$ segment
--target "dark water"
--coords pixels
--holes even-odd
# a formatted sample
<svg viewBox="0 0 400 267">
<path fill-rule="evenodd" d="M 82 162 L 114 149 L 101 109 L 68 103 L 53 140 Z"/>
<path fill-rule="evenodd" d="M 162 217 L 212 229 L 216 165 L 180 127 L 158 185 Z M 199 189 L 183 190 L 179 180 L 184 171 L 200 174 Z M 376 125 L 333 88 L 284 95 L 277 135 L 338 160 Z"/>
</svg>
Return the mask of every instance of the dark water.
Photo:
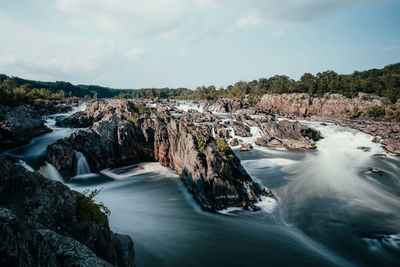
<svg viewBox="0 0 400 267">
<path fill-rule="evenodd" d="M 74 190 L 104 188 L 95 199 L 103 202 L 111 209 L 110 224 L 114 231 L 129 235 L 134 239 L 136 258 L 138 266 L 345 266 L 400 266 L 400 158 L 388 154 L 384 157 L 375 157 L 374 153 L 385 153 L 378 145 L 371 142 L 372 137 L 347 128 L 331 125 L 324 127 L 312 124 L 323 132 L 325 138 L 317 143 L 318 149 L 314 151 L 294 152 L 258 148 L 249 152 L 235 151 L 252 178 L 271 188 L 278 197 L 278 201 L 267 199 L 260 204 L 263 210 L 256 212 L 232 209 L 217 213 L 203 212 L 183 185 L 177 175 L 156 163 L 146 163 L 133 167 L 105 171 L 101 174 L 87 174 L 73 178 L 68 184 Z M 25 159 L 29 151 L 41 151 L 51 138 L 37 142 L 45 136 L 36 139 L 29 145 L 19 150 Z M 385 172 L 382 176 L 369 172 L 368 168 L 377 168 Z M 363 145 L 372 147 L 371 152 L 364 152 L 356 148 Z"/>
</svg>

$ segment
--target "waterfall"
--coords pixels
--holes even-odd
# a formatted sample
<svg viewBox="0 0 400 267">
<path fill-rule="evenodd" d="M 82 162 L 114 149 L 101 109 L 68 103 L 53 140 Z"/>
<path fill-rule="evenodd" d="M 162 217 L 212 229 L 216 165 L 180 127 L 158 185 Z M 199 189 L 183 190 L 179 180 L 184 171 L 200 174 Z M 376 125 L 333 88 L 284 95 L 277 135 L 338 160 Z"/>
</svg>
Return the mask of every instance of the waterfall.
<svg viewBox="0 0 400 267">
<path fill-rule="evenodd" d="M 85 155 L 81 152 L 75 151 L 76 159 L 76 176 L 92 173 L 86 159 Z"/>
<path fill-rule="evenodd" d="M 60 173 L 58 171 L 53 165 L 46 161 L 45 164 L 45 166 L 41 167 L 40 172 L 41 174 L 50 179 L 62 182 L 64 182 L 64 180 Z"/>
</svg>

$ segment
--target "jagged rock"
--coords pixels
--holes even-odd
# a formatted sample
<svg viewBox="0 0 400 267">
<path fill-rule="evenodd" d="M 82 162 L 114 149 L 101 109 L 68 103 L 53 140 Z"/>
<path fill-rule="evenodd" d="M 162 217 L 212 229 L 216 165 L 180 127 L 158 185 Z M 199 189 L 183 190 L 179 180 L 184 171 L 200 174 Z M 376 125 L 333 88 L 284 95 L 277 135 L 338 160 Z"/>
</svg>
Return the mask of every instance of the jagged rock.
<svg viewBox="0 0 400 267">
<path fill-rule="evenodd" d="M 250 132 L 250 128 L 242 122 L 236 121 L 229 121 L 229 123 L 232 127 L 234 131 L 236 136 L 247 137 L 251 137 L 252 135 Z"/>
<path fill-rule="evenodd" d="M 395 154 L 400 154 L 400 140 L 395 140 L 387 138 L 382 141 L 383 147 L 388 151 Z M 399 136 L 396 138 L 400 138 Z"/>
<path fill-rule="evenodd" d="M 70 116 L 65 118 L 66 117 L 57 117 L 56 120 L 56 125 L 60 127 L 82 128 L 86 128 L 92 125 L 94 118 L 86 113 L 85 111 L 79 111 L 81 112 L 77 112 Z"/>
<path fill-rule="evenodd" d="M 396 121 L 395 116 L 388 115 L 384 118 L 376 119 L 367 116 L 365 110 L 372 106 L 385 106 L 385 99 L 374 95 L 370 95 L 363 93 L 359 93 L 357 97 L 349 98 L 336 94 L 327 94 L 322 97 L 315 97 L 304 94 L 265 94 L 257 105 L 258 108 L 263 111 L 277 114 L 291 119 L 300 118 L 307 118 L 319 121 L 328 121 L 336 123 L 342 126 L 348 126 L 374 136 L 374 142 L 379 142 L 380 140 L 377 136 L 381 137 L 387 145 L 383 145 L 390 153 L 400 154 L 400 124 Z M 352 112 L 356 108 L 361 110 L 357 116 L 353 116 Z M 395 105 L 399 107 L 399 102 Z"/>
<path fill-rule="evenodd" d="M 0 151 L 14 147 L 23 145 L 29 143 L 32 138 L 52 131 L 44 125 L 44 120 L 41 119 L 39 114 L 31 107 L 27 105 L 20 106 L 16 107 L 11 107 L 0 105 Z"/>
<path fill-rule="evenodd" d="M 247 144 L 243 144 L 240 148 L 240 151 L 249 151 L 254 148 L 253 147 L 250 143 L 245 143 Z"/>
<path fill-rule="evenodd" d="M 180 120 L 185 122 L 188 123 L 196 123 L 213 122 L 218 119 L 217 117 L 210 112 L 204 112 L 202 113 L 196 110 L 191 109 L 186 112 L 185 112 L 181 115 Z"/>
<path fill-rule="evenodd" d="M 348 98 L 342 95 L 328 93 L 321 97 L 314 97 L 304 93 L 295 93 L 293 94 L 265 94 L 258 104 L 258 107 L 266 111 L 276 114 L 292 114 L 300 116 L 305 116 L 316 115 L 328 118 L 337 118 L 337 116 L 349 116 L 348 112 L 357 107 L 362 110 L 375 105 L 382 105 L 383 101 L 383 98 L 375 96 L 368 96 L 367 94 L 361 93 L 356 97 L 352 98 Z"/>
<path fill-rule="evenodd" d="M 233 118 L 237 120 L 245 123 L 250 126 L 258 126 L 258 123 L 254 120 L 248 115 L 244 113 L 240 113 L 238 114 L 232 114 Z"/>
<path fill-rule="evenodd" d="M 362 150 L 365 152 L 370 152 L 371 151 L 371 147 L 361 146 L 356 148 Z"/>
<path fill-rule="evenodd" d="M 217 99 L 219 100 L 211 101 L 207 101 L 206 106 L 205 104 L 204 110 L 216 112 L 221 113 L 229 113 L 236 110 L 246 108 L 248 107 L 248 104 L 241 100 L 231 99 Z"/>
<path fill-rule="evenodd" d="M 372 140 L 372 142 L 377 143 L 381 142 L 379 141 L 381 140 L 377 137 L 374 137 Z"/>
<path fill-rule="evenodd" d="M 92 170 L 97 171 L 104 168 L 137 163 L 145 161 L 158 161 L 165 166 L 169 167 L 178 172 L 189 190 L 205 210 L 217 210 L 232 206 L 240 206 L 249 207 L 255 204 L 264 193 L 260 186 L 254 182 L 241 165 L 240 162 L 223 139 L 215 140 L 211 135 L 211 126 L 206 124 L 198 125 L 188 124 L 185 119 L 179 120 L 166 116 L 157 116 L 150 114 L 135 115 L 133 110 L 127 110 L 125 115 L 121 116 L 115 111 L 106 113 L 103 118 L 92 125 L 88 131 L 79 131 L 74 133 L 69 137 L 50 145 L 47 154 L 47 158 L 59 171 L 69 167 L 65 163 L 70 156 L 70 151 L 76 150 L 84 153 Z M 64 160 L 57 156 L 63 154 L 56 151 L 63 146 L 68 146 L 64 149 L 69 152 L 64 154 L 68 158 Z M 108 106 L 119 105 L 122 103 L 109 101 Z M 134 116 L 138 117 L 136 121 L 125 119 Z M 130 106 L 129 101 L 121 105 Z"/>
<path fill-rule="evenodd" d="M 233 138 L 230 142 L 229 144 L 232 146 L 238 146 L 239 144 L 239 142 L 237 138 Z"/>
<path fill-rule="evenodd" d="M 383 171 L 380 170 L 375 168 L 370 168 L 369 171 L 373 173 L 379 174 L 381 176 L 384 174 Z"/>
<path fill-rule="evenodd" d="M 128 246 L 126 240 L 122 242 L 120 236 L 116 236 L 111 232 L 106 215 L 101 212 L 98 206 L 89 201 L 86 197 L 79 193 L 71 190 L 60 182 L 49 180 L 37 173 L 27 171 L 24 167 L 0 154 L 0 205 L 5 208 L 14 212 L 16 216 L 7 211 L 0 212 L 5 216 L 0 216 L 0 234 L 3 238 L 0 247 L 0 251 L 15 251 L 20 253 L 2 254 L 0 261 L 7 262 L 21 262 L 22 266 L 36 266 L 47 261 L 52 266 L 72 266 L 63 262 L 59 262 L 62 258 L 56 256 L 59 251 L 58 242 L 79 246 L 83 250 L 75 251 L 76 255 L 69 254 L 71 261 L 88 259 L 87 255 L 96 256 L 114 265 L 125 266 L 134 266 L 133 247 L 132 240 Z M 47 239 L 43 230 L 49 231 L 54 238 Z M 95 213 L 99 216 L 91 216 Z M 18 255 L 17 260 L 14 255 Z M 84 249 L 85 245 L 88 249 Z"/>
<path fill-rule="evenodd" d="M 284 146 L 283 142 L 280 140 L 274 137 L 268 136 L 267 134 L 256 140 L 255 144 L 259 146 L 277 148 L 283 148 Z"/>
<path fill-rule="evenodd" d="M 261 129 L 264 135 L 256 140 L 256 144 L 260 146 L 271 147 L 279 148 L 284 147 L 291 149 L 298 149 L 300 148 L 311 149 L 315 148 L 315 142 L 321 138 L 320 132 L 296 122 L 292 122 L 285 120 L 283 120 L 278 122 L 270 121 L 269 122 L 260 124 Z"/>
</svg>

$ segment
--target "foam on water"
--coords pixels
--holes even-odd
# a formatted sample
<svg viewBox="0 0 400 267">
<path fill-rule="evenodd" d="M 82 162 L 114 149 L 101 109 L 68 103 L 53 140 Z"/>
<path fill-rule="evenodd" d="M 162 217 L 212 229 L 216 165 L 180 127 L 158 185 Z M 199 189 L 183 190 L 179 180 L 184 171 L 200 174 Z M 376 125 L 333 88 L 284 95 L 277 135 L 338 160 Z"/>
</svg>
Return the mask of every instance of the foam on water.
<svg viewBox="0 0 400 267">
<path fill-rule="evenodd" d="M 317 142 L 317 148 L 315 153 L 309 153 L 301 163 L 291 165 L 291 168 L 287 168 L 289 173 L 296 173 L 296 179 L 288 190 L 292 191 L 288 195 L 298 194 L 297 201 L 317 196 L 326 196 L 332 194 L 352 205 L 361 206 L 365 208 L 388 212 L 393 212 L 393 209 L 400 206 L 400 200 L 395 196 L 379 187 L 374 186 L 367 179 L 363 179 L 359 174 L 361 170 L 366 170 L 374 167 L 374 154 L 386 153 L 380 145 L 372 142 L 373 137 L 369 135 L 356 130 L 331 124 L 327 126 L 322 126 L 317 122 L 302 122 L 321 131 L 323 139 Z M 369 147 L 372 149 L 368 153 L 357 148 L 362 146 Z"/>
<path fill-rule="evenodd" d="M 204 111 L 204 105 L 202 104 L 195 103 L 188 101 L 178 101 L 178 106 L 177 104 L 176 108 L 185 112 L 186 112 L 191 109 L 196 110 L 199 112 L 203 113 Z"/>
<path fill-rule="evenodd" d="M 75 151 L 76 159 L 76 176 L 79 176 L 91 173 L 91 171 L 86 159 L 85 155 L 81 152 Z"/>
<path fill-rule="evenodd" d="M 39 170 L 40 173 L 44 176 L 50 179 L 64 183 L 64 180 L 62 176 L 58 171 L 53 165 L 46 161 L 44 166 L 42 166 Z"/>
<path fill-rule="evenodd" d="M 32 172 L 36 171 L 24 161 L 20 159 L 19 158 L 18 163 L 26 169 L 31 172 Z"/>
<path fill-rule="evenodd" d="M 156 162 L 146 162 L 142 163 L 113 169 L 105 169 L 100 171 L 100 173 L 106 176 L 111 178 L 121 180 L 119 179 L 124 179 L 133 178 L 137 176 L 146 174 L 150 173 L 155 174 L 160 178 L 168 177 L 171 178 L 177 178 L 180 176 L 174 172 L 170 169 L 161 165 L 160 163 Z"/>
</svg>

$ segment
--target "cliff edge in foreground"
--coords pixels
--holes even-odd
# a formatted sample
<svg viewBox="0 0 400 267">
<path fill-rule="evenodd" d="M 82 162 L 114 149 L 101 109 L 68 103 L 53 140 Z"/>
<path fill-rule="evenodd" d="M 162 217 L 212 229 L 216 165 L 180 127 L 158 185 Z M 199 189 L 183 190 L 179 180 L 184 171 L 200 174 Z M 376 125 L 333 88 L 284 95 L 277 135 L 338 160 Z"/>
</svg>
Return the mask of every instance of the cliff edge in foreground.
<svg viewBox="0 0 400 267">
<path fill-rule="evenodd" d="M 100 206 L 91 199 L 78 192 L 71 190 L 60 182 L 49 180 L 37 173 L 30 172 L 13 160 L 0 155 L 0 266 L 7 266 L 135 266 L 134 259 L 133 243 L 130 237 L 113 233 L 109 228 L 107 216 L 100 210 Z"/>
</svg>

